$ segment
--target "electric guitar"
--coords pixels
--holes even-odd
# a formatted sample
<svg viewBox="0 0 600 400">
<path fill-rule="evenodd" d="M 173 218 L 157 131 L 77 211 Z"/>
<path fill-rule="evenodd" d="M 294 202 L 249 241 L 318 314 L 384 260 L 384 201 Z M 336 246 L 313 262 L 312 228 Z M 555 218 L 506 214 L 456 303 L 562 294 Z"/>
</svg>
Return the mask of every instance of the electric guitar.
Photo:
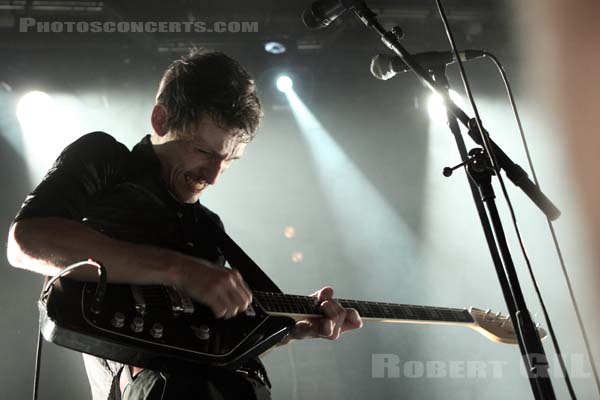
<svg viewBox="0 0 600 400">
<path fill-rule="evenodd" d="M 161 286 L 138 286 L 115 284 L 108 284 L 103 302 L 97 307 L 94 302 L 96 284 L 63 279 L 56 283 L 49 293 L 39 301 L 40 323 L 44 339 L 64 347 L 131 365 L 163 371 L 176 371 L 207 367 L 227 367 L 234 368 L 248 358 L 257 356 L 276 344 L 285 336 L 298 320 L 321 315 L 313 297 L 254 291 L 252 304 L 246 312 L 228 320 L 215 318 L 210 309 L 193 301 L 173 288 Z M 517 343 L 512 323 L 509 317 L 474 308 L 460 309 L 337 299 L 343 307 L 356 309 L 364 321 L 452 325 L 462 326 L 474 329 L 495 342 L 511 344 Z M 544 339 L 546 332 L 538 327 L 538 334 Z"/>
</svg>

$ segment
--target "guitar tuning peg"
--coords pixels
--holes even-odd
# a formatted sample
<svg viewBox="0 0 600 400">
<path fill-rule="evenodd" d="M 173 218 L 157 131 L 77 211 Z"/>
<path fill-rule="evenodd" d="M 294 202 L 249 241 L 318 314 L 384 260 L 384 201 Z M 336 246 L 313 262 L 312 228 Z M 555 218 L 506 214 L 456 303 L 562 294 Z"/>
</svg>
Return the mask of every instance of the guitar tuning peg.
<svg viewBox="0 0 600 400">
<path fill-rule="evenodd" d="M 507 322 L 511 321 L 511 317 L 510 315 L 506 317 L 501 324 L 500 327 L 504 327 L 504 326 Z"/>
<path fill-rule="evenodd" d="M 483 319 L 485 321 L 491 312 L 491 309 L 487 309 L 485 312 Z"/>
<path fill-rule="evenodd" d="M 501 312 L 498 312 L 495 314 L 495 318 L 500 318 L 502 316 Z"/>
</svg>

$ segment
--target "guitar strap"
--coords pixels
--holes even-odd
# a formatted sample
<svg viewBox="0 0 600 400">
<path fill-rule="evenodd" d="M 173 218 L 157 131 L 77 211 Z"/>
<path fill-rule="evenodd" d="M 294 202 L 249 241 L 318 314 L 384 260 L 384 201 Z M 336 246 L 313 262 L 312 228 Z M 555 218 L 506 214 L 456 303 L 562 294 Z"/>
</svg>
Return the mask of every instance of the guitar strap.
<svg viewBox="0 0 600 400">
<path fill-rule="evenodd" d="M 283 293 L 277 286 L 261 269 L 214 220 L 201 206 L 199 208 L 203 214 L 217 246 L 220 250 L 225 258 L 233 268 L 237 269 L 242 275 L 244 279 L 252 289 L 275 293 Z"/>
</svg>

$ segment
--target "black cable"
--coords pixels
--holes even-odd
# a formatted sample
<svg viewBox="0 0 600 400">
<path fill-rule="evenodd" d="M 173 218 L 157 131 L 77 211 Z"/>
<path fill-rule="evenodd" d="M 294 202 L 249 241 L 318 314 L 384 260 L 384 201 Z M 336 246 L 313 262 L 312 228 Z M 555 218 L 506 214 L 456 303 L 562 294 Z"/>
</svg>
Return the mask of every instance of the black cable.
<svg viewBox="0 0 600 400">
<path fill-rule="evenodd" d="M 37 400 L 39 383 L 40 362 L 41 360 L 42 342 L 41 325 L 39 330 L 38 328 L 38 338 L 36 352 L 35 371 L 34 375 L 33 392 L 33 400 Z"/>
<path fill-rule="evenodd" d="M 568 372 L 564 363 L 564 360 L 549 316 L 538 285 L 531 265 L 528 258 L 525 259 L 530 277 L 544 316 L 554 348 L 558 358 L 560 367 L 571 398 L 576 398 Z M 499 69 L 507 90 L 513 111 L 516 118 L 521 137 L 525 150 L 529 165 L 533 175 L 535 183 L 539 187 L 538 181 L 534 171 L 532 161 L 522 125 L 516 106 L 509 83 L 504 71 L 499 62 L 491 53 L 485 52 L 485 55 L 491 58 L 497 63 L 496 65 Z M 559 247 L 557 247 L 561 260 L 562 254 Z M 555 247 L 559 245 L 555 240 Z M 547 217 L 547 221 L 551 224 L 551 222 Z"/>
<path fill-rule="evenodd" d="M 592 354 L 587 333 L 585 329 L 578 305 L 576 300 L 571 282 L 563 255 L 553 223 L 548 217 L 547 222 L 560 263 L 562 272 L 567 286 L 568 291 L 584 341 L 589 360 L 592 368 L 597 389 L 600 395 L 600 381 L 595 363 Z M 504 83 L 518 127 L 528 162 L 535 184 L 540 187 L 532 160 L 529 148 L 513 94 L 508 78 L 500 61 L 492 54 L 488 52 L 484 52 L 485 56 L 490 58 L 500 73 Z M 547 320 L 548 326 L 551 335 L 553 335 L 553 331 L 549 320 Z M 543 310 L 546 318 L 545 306 Z M 562 356 L 560 360 L 562 363 Z"/>
<path fill-rule="evenodd" d="M 459 56 L 457 47 L 451 31 L 442 5 L 440 0 L 435 0 L 450 44 L 455 57 L 458 63 L 461 79 L 470 102 L 475 114 L 476 123 L 482 138 L 484 146 L 490 157 L 508 207 L 520 248 L 524 258 L 537 295 L 543 311 L 556 352 L 558 356 L 560 366 L 572 399 L 577 399 L 572 387 L 569 376 L 564 364 L 558 343 L 554 334 L 547 311 L 527 254 L 522 236 L 519 229 L 514 209 L 505 186 L 504 181 L 500 173 L 499 167 L 491 146 L 489 135 L 482 128 L 482 123 L 464 68 L 464 66 Z"/>
<path fill-rule="evenodd" d="M 92 259 L 88 259 L 88 260 L 75 263 L 65 268 L 47 282 L 40 295 L 39 301 L 45 305 L 48 296 L 52 288 L 57 280 L 67 275 L 79 267 L 90 265 L 98 268 L 99 280 L 94 298 L 95 300 L 93 307 L 98 306 L 102 300 L 106 289 L 107 275 L 105 267 L 98 262 Z M 36 357 L 33 388 L 33 400 L 37 400 L 41 365 L 42 337 L 42 332 L 41 319 L 38 331 L 38 340 L 36 352 Z"/>
<path fill-rule="evenodd" d="M 98 262 L 92 259 L 88 259 L 88 260 L 75 263 L 65 268 L 59 273 L 50 279 L 44 288 L 40 296 L 40 300 L 42 300 L 46 297 L 56 281 L 72 272 L 74 270 L 82 266 L 89 265 L 96 267 L 98 270 L 99 280 L 95 295 L 95 302 L 100 302 L 104 295 L 106 287 L 107 275 L 105 267 Z"/>
</svg>

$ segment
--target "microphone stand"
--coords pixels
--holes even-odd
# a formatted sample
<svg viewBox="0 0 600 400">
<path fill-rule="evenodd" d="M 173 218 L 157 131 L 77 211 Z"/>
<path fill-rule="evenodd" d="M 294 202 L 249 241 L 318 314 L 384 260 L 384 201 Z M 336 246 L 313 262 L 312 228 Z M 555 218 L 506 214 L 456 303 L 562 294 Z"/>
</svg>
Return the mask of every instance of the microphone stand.
<svg viewBox="0 0 600 400">
<path fill-rule="evenodd" d="M 457 119 L 450 110 L 447 110 L 448 125 L 456 143 L 462 162 L 466 166 L 469 177 L 468 181 L 471 192 L 482 226 L 484 233 L 506 304 L 512 321 L 518 321 L 519 312 L 515 299 L 511 290 L 517 289 L 521 297 L 520 289 L 516 275 L 514 277 L 516 284 L 511 284 L 507 278 L 510 274 L 508 269 L 505 271 L 496 245 L 492 229 L 484 207 L 484 203 L 488 206 L 491 216 L 490 205 L 494 210 L 493 216 L 499 219 L 494 219 L 494 229 L 497 229 L 496 223 L 500 224 L 498 229 L 502 230 L 502 226 L 496 211 L 494 201 L 495 196 L 491 184 L 491 178 L 495 172 L 487 160 L 487 156 L 480 148 L 472 149 L 468 154 Z M 432 70 L 432 76 L 437 84 L 438 92 L 445 96 L 449 96 L 449 85 L 446 73 L 446 65 Z M 529 381 L 536 400 L 551 399 L 555 397 L 539 397 L 540 385 L 537 381 L 537 377 L 530 377 Z M 523 340 L 518 340 L 520 350 L 528 370 L 534 367 L 529 358 L 526 345 Z M 501 238 L 506 246 L 506 239 L 502 234 Z M 532 352 L 536 354 L 543 354 L 543 346 L 540 353 Z M 534 333 L 537 337 L 537 332 L 533 326 Z M 503 258 L 507 259 L 503 252 Z"/>
<path fill-rule="evenodd" d="M 474 149 L 468 155 L 458 124 L 459 120 L 469 129 L 468 133 L 480 146 L 483 142 L 482 135 L 488 132 L 480 132 L 475 121 L 471 119 L 449 98 L 448 85 L 445 68 L 428 73 L 400 43 L 398 31 L 386 31 L 377 20 L 376 15 L 363 1 L 355 1 L 351 8 L 366 26 L 374 29 L 381 37 L 383 43 L 401 57 L 404 62 L 414 71 L 425 85 L 435 93 L 442 95 L 447 109 L 449 127 L 455 138 L 460 155 L 467 168 L 471 191 L 510 316 L 515 325 L 515 331 L 533 394 L 536 400 L 552 400 L 556 398 L 549 376 L 548 362 L 539 336 L 528 311 L 518 279 L 495 202 L 495 196 L 491 183 L 491 179 L 495 172 L 488 154 L 481 149 Z M 496 158 L 499 168 L 504 169 L 508 177 L 528 195 L 544 213 L 552 219 L 556 219 L 561 213 L 527 176 L 524 170 L 514 163 L 510 159 L 496 144 L 489 140 L 490 147 Z"/>
</svg>

